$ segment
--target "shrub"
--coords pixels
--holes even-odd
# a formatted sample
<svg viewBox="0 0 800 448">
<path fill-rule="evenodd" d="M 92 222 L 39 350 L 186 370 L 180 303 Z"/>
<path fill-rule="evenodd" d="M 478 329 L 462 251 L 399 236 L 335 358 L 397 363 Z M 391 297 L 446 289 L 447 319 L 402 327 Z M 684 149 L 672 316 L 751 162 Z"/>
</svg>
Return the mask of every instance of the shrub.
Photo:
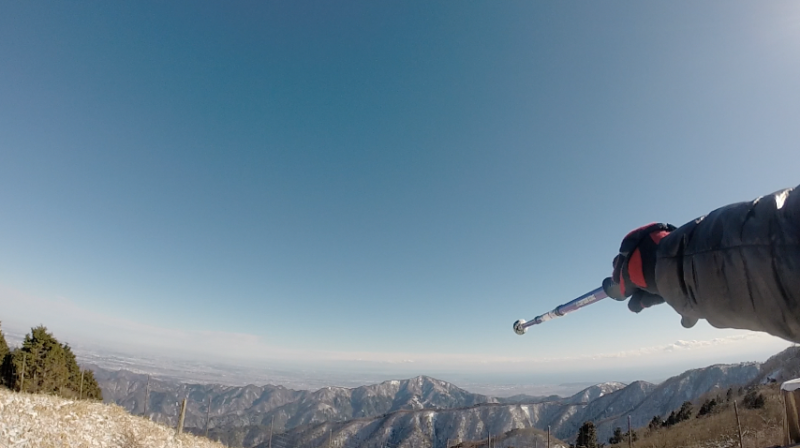
<svg viewBox="0 0 800 448">
<path fill-rule="evenodd" d="M 758 392 L 754 389 L 750 389 L 746 394 L 743 399 L 743 404 L 745 408 L 752 409 L 760 409 L 765 407 L 766 401 L 764 395 Z"/>
</svg>

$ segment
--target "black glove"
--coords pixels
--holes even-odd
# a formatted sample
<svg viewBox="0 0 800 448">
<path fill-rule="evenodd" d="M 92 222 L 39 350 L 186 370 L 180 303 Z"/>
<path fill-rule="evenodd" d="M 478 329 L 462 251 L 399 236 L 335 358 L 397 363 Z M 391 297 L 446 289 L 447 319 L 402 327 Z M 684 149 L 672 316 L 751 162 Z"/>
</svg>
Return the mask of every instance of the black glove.
<svg viewBox="0 0 800 448">
<path fill-rule="evenodd" d="M 658 245 L 663 238 L 677 228 L 669 224 L 659 223 L 653 223 L 631 231 L 622 241 L 618 255 L 614 259 L 612 277 L 603 282 L 604 290 L 608 296 L 617 300 L 624 300 L 629 296 L 628 308 L 635 313 L 640 313 L 643 309 L 666 302 L 659 294 L 655 278 L 655 271 Z M 697 319 L 683 317 L 682 322 L 683 327 L 689 328 L 696 323 Z"/>
</svg>

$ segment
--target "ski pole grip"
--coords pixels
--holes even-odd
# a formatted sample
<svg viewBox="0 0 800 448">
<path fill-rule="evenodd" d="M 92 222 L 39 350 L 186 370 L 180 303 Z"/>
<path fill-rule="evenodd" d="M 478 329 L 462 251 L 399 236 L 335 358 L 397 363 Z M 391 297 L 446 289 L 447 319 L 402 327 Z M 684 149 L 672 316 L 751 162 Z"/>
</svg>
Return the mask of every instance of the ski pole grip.
<svg viewBox="0 0 800 448">
<path fill-rule="evenodd" d="M 607 296 L 614 299 L 618 301 L 623 301 L 627 298 L 623 296 L 619 284 L 614 282 L 611 277 L 606 277 L 602 283 L 602 287 Z"/>
</svg>

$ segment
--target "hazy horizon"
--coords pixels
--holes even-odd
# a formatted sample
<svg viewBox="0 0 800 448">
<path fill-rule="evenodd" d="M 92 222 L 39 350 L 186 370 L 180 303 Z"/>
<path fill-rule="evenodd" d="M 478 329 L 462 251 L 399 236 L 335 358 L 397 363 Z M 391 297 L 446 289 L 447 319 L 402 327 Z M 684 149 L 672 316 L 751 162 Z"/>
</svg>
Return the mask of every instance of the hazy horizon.
<svg viewBox="0 0 800 448">
<path fill-rule="evenodd" d="M 253 384 L 260 386 L 268 384 L 281 385 L 289 388 L 314 390 L 328 386 L 355 387 L 391 380 L 406 379 L 422 375 L 446 381 L 471 392 L 501 397 L 523 394 L 541 396 L 552 395 L 569 396 L 591 385 L 606 382 L 630 383 L 639 380 L 657 383 L 688 370 L 716 364 L 733 364 L 741 362 L 762 362 L 784 348 L 766 354 L 759 352 L 728 356 L 696 357 L 690 360 L 669 361 L 661 357 L 657 365 L 633 368 L 575 368 L 560 370 L 551 368 L 545 371 L 503 371 L 472 369 L 468 371 L 435 367 L 419 367 L 404 363 L 398 366 L 387 363 L 355 362 L 300 363 L 265 359 L 194 357 L 179 354 L 172 356 L 143 349 L 135 350 L 115 349 L 106 345 L 61 339 L 60 341 L 71 345 L 80 363 L 95 365 L 110 370 L 123 369 L 151 374 L 184 382 L 214 383 L 238 386 Z M 25 333 L 13 327 L 10 332 L 4 325 L 3 329 L 10 346 L 19 345 Z M 595 360 L 585 359 L 586 364 Z"/>
</svg>

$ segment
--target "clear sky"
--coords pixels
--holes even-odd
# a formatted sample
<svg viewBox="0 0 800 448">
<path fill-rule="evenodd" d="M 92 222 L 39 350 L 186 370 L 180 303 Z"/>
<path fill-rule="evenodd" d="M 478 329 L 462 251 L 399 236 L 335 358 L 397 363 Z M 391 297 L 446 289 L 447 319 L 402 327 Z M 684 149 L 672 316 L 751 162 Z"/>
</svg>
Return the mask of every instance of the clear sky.
<svg viewBox="0 0 800 448">
<path fill-rule="evenodd" d="M 516 337 L 510 324 L 537 315 L 596 287 L 608 274 L 622 235 L 652 220 L 681 224 L 726 203 L 747 200 L 800 182 L 800 2 L 635 2 L 426 1 L 140 2 L 3 2 L 0 19 L 0 319 L 10 332 L 43 323 L 65 340 L 139 352 L 328 365 L 354 369 L 387 365 L 411 374 L 448 369 L 457 372 L 637 368 L 765 358 L 788 344 L 776 339 L 742 331 L 716 330 L 704 323 L 686 331 L 667 305 L 635 316 L 621 303 L 607 301 Z"/>
</svg>

